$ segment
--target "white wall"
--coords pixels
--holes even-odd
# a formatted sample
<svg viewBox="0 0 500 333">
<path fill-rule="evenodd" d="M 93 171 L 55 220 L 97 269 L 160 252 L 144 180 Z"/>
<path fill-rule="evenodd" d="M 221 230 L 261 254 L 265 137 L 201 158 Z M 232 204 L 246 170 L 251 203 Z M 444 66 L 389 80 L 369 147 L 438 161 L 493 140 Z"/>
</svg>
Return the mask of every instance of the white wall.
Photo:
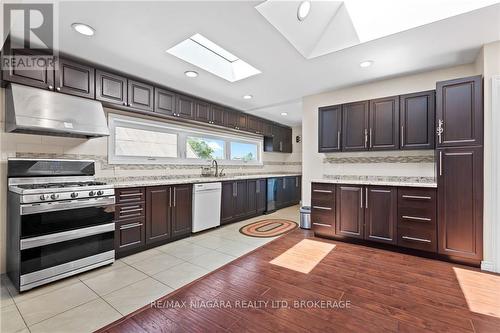
<svg viewBox="0 0 500 333">
<path fill-rule="evenodd" d="M 107 161 L 108 143 L 107 138 L 85 139 L 10 133 L 5 133 L 5 104 L 4 100 L 5 90 L 0 87 L 0 273 L 5 273 L 6 225 L 6 204 L 7 182 L 6 167 L 8 158 L 21 155 L 43 158 L 83 158 L 96 160 L 96 176 L 117 178 L 128 177 L 173 176 L 177 177 L 199 175 L 201 168 L 197 165 L 184 165 L 180 166 L 174 165 L 167 166 L 163 165 L 109 165 Z M 294 141 L 292 154 L 274 153 L 263 153 L 263 166 L 225 166 L 225 174 L 291 173 L 301 173 L 302 146 Z M 301 134 L 301 126 L 291 128 L 294 137 Z M 105 108 L 106 112 L 120 113 L 122 112 Z M 159 118 L 143 117 L 157 120 Z"/>
</svg>

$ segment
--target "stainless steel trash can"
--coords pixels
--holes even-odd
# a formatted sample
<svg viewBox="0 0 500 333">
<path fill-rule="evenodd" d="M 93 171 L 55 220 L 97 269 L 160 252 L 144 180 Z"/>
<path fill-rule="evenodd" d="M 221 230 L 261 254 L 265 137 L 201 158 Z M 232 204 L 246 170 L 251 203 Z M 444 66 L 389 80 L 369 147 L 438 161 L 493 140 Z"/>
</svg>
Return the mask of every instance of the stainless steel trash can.
<svg viewBox="0 0 500 333">
<path fill-rule="evenodd" d="M 311 211 L 311 207 L 309 206 L 304 206 L 300 208 L 300 228 L 305 229 L 311 229 L 311 216 L 310 218 Z"/>
</svg>

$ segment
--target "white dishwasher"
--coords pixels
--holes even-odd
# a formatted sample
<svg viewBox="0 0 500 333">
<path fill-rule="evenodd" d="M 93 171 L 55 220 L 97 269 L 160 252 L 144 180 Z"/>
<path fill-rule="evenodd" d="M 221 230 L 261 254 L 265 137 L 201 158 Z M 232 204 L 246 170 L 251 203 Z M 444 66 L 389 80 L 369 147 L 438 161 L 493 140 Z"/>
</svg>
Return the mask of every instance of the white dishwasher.
<svg viewBox="0 0 500 333">
<path fill-rule="evenodd" d="M 220 224 L 221 194 L 221 182 L 215 182 L 213 183 L 208 183 L 194 184 L 193 189 L 193 213 L 192 232 L 194 233 L 211 228 L 219 226 Z"/>
</svg>

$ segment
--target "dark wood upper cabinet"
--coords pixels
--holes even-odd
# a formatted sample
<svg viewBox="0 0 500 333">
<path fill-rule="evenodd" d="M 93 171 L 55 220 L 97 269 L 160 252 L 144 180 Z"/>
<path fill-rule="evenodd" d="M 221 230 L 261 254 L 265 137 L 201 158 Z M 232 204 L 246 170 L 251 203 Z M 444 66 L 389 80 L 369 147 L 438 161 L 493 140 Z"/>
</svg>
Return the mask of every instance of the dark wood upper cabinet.
<svg viewBox="0 0 500 333">
<path fill-rule="evenodd" d="M 360 151 L 368 149 L 368 136 L 369 114 L 369 101 L 362 101 L 353 103 L 345 104 L 342 107 L 342 151 Z"/>
<path fill-rule="evenodd" d="M 336 192 L 336 210 L 335 231 L 336 235 L 364 239 L 364 234 L 363 230 L 364 224 L 364 210 L 363 201 L 364 199 L 363 186 L 345 185 L 338 185 Z"/>
<path fill-rule="evenodd" d="M 246 130 L 248 127 L 248 118 L 246 114 L 239 112 L 238 111 L 237 118 L 237 129 L 244 130 Z"/>
<path fill-rule="evenodd" d="M 212 124 L 223 126 L 224 124 L 224 120 L 225 112 L 224 108 L 221 107 L 216 105 L 211 105 L 211 120 Z"/>
<path fill-rule="evenodd" d="M 263 132 L 264 136 L 268 137 L 272 137 L 273 135 L 273 124 L 270 122 L 265 121 L 263 124 Z"/>
<path fill-rule="evenodd" d="M 396 244 L 397 240 L 397 188 L 393 187 L 371 186 L 365 186 L 365 215 L 364 219 L 365 223 L 365 239 L 380 242 L 392 244 Z"/>
<path fill-rule="evenodd" d="M 208 103 L 201 101 L 196 101 L 195 104 L 195 120 L 204 122 L 209 123 L 211 123 L 210 105 Z"/>
<path fill-rule="evenodd" d="M 194 110 L 195 108 L 194 101 L 192 98 L 182 95 L 178 95 L 177 100 L 176 116 L 183 118 L 189 119 L 193 119 L 194 117 Z"/>
<path fill-rule="evenodd" d="M 238 115 L 236 111 L 227 110 L 225 113 L 225 117 L 224 124 L 226 127 L 235 128 L 239 127 L 238 126 Z"/>
<path fill-rule="evenodd" d="M 49 65 L 49 60 L 44 63 L 48 65 L 42 69 L 28 69 L 24 64 L 29 64 L 33 56 L 43 56 L 44 60 L 49 58 L 45 55 L 29 49 L 11 49 L 7 38 L 7 40 L 2 51 L 2 56 L 7 56 L 14 57 L 19 60 L 12 66 L 2 66 L 2 79 L 9 82 L 17 83 L 43 89 L 54 90 L 54 68 Z M 52 55 L 50 59 L 55 59 Z"/>
<path fill-rule="evenodd" d="M 482 100 L 483 92 L 481 76 L 475 76 L 466 78 L 437 82 L 436 87 L 436 143 L 437 147 L 467 146 L 480 145 L 483 143 L 483 105 Z"/>
<path fill-rule="evenodd" d="M 400 96 L 400 149 L 434 149 L 435 123 L 435 90 L 403 95 Z"/>
<path fill-rule="evenodd" d="M 127 83 L 127 78 L 114 74 L 98 70 L 97 69 L 95 74 L 96 80 L 96 99 L 105 102 L 123 105 L 126 106 L 127 104 L 127 94 L 128 90 Z"/>
<path fill-rule="evenodd" d="M 369 122 L 368 145 L 370 150 L 395 150 L 399 149 L 399 96 L 392 96 L 394 97 L 389 97 L 372 100 L 370 100 L 369 114 L 370 116 Z"/>
<path fill-rule="evenodd" d="M 154 90 L 153 86 L 141 82 L 130 80 L 128 80 L 128 101 L 127 106 L 137 109 L 145 111 L 154 111 Z"/>
<path fill-rule="evenodd" d="M 159 88 L 154 88 L 155 94 L 155 107 L 154 111 L 160 114 L 171 116 L 174 116 L 176 112 L 176 94 L 170 91 Z"/>
<path fill-rule="evenodd" d="M 66 59 L 58 59 L 57 68 L 55 72 L 55 90 L 62 93 L 94 99 L 95 97 L 95 69 L 89 66 L 80 64 Z"/>
<path fill-rule="evenodd" d="M 146 188 L 146 244 L 150 244 L 171 238 L 171 217 L 172 193 L 172 188 L 169 186 L 157 186 L 155 187 L 150 187 Z"/>
<path fill-rule="evenodd" d="M 284 128 L 284 130 L 283 135 L 284 133 L 283 142 L 283 151 L 281 152 L 288 153 L 292 153 L 293 145 L 293 138 L 292 129 L 290 128 Z"/>
<path fill-rule="evenodd" d="M 437 150 L 438 170 L 438 239 L 439 253 L 453 257 L 460 257 L 478 261 L 482 259 L 483 207 L 483 147 L 465 147 L 463 148 L 445 148 Z"/>
<path fill-rule="evenodd" d="M 336 152 L 341 151 L 342 118 L 342 105 L 334 105 L 336 106 L 320 107 L 318 111 L 318 152 Z"/>
<path fill-rule="evenodd" d="M 248 130 L 251 132 L 258 134 L 262 134 L 263 132 L 263 123 L 259 118 L 252 116 L 249 115 L 247 119 L 248 121 Z"/>
<path fill-rule="evenodd" d="M 172 187 L 172 211 L 171 215 L 172 219 L 172 237 L 177 238 L 181 236 L 190 235 L 192 228 L 192 185 L 188 184 L 189 185 L 177 185 Z"/>
</svg>

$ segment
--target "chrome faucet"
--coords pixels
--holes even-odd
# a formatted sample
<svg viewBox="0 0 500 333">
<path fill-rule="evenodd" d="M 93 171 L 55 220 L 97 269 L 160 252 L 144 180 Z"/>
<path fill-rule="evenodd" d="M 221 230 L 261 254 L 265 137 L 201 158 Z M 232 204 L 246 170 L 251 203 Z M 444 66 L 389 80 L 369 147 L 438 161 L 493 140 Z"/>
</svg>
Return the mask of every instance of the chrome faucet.
<svg viewBox="0 0 500 333">
<path fill-rule="evenodd" d="M 212 169 L 215 163 L 215 177 L 218 177 L 218 164 L 216 160 L 214 160 L 216 159 L 212 160 L 211 165 L 211 167 Z"/>
</svg>

